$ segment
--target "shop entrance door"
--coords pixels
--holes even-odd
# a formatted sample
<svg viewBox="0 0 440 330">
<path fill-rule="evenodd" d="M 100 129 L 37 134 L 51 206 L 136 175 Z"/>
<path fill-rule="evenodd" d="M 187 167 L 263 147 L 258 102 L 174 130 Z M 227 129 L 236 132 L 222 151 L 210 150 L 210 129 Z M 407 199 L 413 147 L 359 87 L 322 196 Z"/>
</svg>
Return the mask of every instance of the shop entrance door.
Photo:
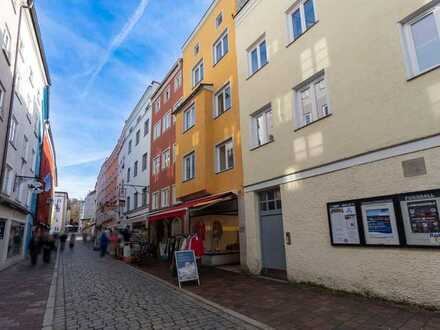
<svg viewBox="0 0 440 330">
<path fill-rule="evenodd" d="M 262 259 L 264 272 L 270 275 L 272 273 L 282 273 L 277 275 L 285 274 L 286 264 L 283 223 L 282 216 L 282 208 L 279 188 L 262 192 L 259 195 L 260 221 L 261 237 Z"/>
</svg>

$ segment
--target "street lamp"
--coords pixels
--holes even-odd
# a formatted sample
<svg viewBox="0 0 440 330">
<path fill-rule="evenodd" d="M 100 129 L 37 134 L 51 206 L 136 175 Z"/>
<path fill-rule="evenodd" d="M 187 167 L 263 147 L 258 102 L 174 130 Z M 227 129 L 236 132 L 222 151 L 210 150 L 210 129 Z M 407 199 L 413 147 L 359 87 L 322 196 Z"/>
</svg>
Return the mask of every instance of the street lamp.
<svg viewBox="0 0 440 330">
<path fill-rule="evenodd" d="M 13 71 L 11 91 L 9 106 L 9 110 L 7 120 L 6 135 L 4 147 L 4 151 L 2 160 L 2 164 L 0 174 L 0 187 L 4 187 L 5 171 L 8 152 L 8 148 L 11 122 L 12 120 L 12 115 L 15 97 L 14 98 L 15 93 L 16 83 L 18 56 L 20 37 L 22 17 L 22 13 L 24 9 L 32 10 L 34 4 L 34 0 L 21 0 L 19 4 L 19 15 L 17 31 L 16 45 L 15 50 Z"/>
</svg>

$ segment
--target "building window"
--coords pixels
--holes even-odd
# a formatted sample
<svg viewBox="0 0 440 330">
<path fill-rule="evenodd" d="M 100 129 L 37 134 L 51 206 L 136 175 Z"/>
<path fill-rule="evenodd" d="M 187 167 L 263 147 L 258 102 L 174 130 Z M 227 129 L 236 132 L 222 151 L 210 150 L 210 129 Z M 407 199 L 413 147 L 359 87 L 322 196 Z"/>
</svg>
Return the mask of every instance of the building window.
<svg viewBox="0 0 440 330">
<path fill-rule="evenodd" d="M 193 127 L 195 124 L 195 106 L 194 103 L 191 107 L 184 111 L 183 115 L 184 119 L 184 125 L 183 130 L 186 131 Z"/>
<path fill-rule="evenodd" d="M 182 73 L 183 72 L 179 71 L 176 76 L 174 82 L 174 90 L 177 91 L 182 85 Z"/>
<path fill-rule="evenodd" d="M 168 148 L 167 150 L 163 151 L 162 156 L 162 169 L 165 169 L 169 167 L 170 165 L 171 157 L 170 153 L 170 149 Z"/>
<path fill-rule="evenodd" d="M 128 146 L 128 153 L 129 155 L 132 151 L 132 140 L 130 140 Z"/>
<path fill-rule="evenodd" d="M 183 181 L 191 180 L 192 179 L 195 177 L 195 152 L 192 152 L 184 157 L 183 162 Z"/>
<path fill-rule="evenodd" d="M 159 120 L 157 124 L 154 126 L 153 133 L 153 139 L 155 140 L 160 137 L 161 133 L 161 121 Z"/>
<path fill-rule="evenodd" d="M 160 191 L 159 193 L 159 191 L 152 193 L 152 209 L 155 210 L 159 208 Z"/>
<path fill-rule="evenodd" d="M 22 157 L 26 162 L 28 158 L 27 159 L 29 148 L 29 141 L 26 135 L 24 136 L 23 145 L 23 155 Z"/>
<path fill-rule="evenodd" d="M 228 37 L 228 33 L 226 30 L 221 37 L 217 40 L 213 47 L 214 57 L 214 64 L 216 64 L 227 54 L 229 49 Z"/>
<path fill-rule="evenodd" d="M 9 29 L 6 24 L 5 24 L 3 28 L 3 31 L 2 36 L 3 34 L 2 41 L 2 47 L 5 52 L 8 59 L 9 61 L 11 46 L 11 37 Z"/>
<path fill-rule="evenodd" d="M 144 153 L 146 154 L 143 154 L 142 159 L 142 171 L 146 171 L 147 170 L 148 158 L 148 153 Z"/>
<path fill-rule="evenodd" d="M 200 50 L 200 44 L 198 43 L 194 46 L 193 51 L 193 55 L 196 56 L 199 54 Z"/>
<path fill-rule="evenodd" d="M 0 117 L 2 117 L 4 116 L 5 104 L 5 97 L 6 91 L 4 87 L 0 81 Z"/>
<path fill-rule="evenodd" d="M 172 198 L 171 196 L 172 200 L 172 205 L 173 205 L 177 204 L 176 193 L 176 185 L 174 185 L 176 184 L 172 185 L 171 190 Z"/>
<path fill-rule="evenodd" d="M 430 70 L 431 69 L 440 65 L 440 5 L 437 4 L 421 14 L 404 23 L 403 24 L 403 30 L 406 47 L 407 56 L 409 61 L 408 66 L 409 67 L 411 76 L 413 76 Z"/>
<path fill-rule="evenodd" d="M 268 63 L 267 50 L 266 41 L 265 39 L 258 41 L 253 47 L 252 46 L 248 52 L 249 69 L 250 75 L 254 74 L 256 72 Z"/>
<path fill-rule="evenodd" d="M 161 190 L 161 207 L 169 207 L 170 205 L 170 190 L 169 188 L 165 188 Z"/>
<path fill-rule="evenodd" d="M 192 72 L 192 77 L 193 87 L 194 87 L 200 83 L 204 78 L 204 64 L 202 59 L 193 69 Z"/>
<path fill-rule="evenodd" d="M 154 105 L 154 109 L 155 113 L 158 113 L 160 110 L 160 96 L 156 101 Z"/>
<path fill-rule="evenodd" d="M 149 132 L 149 125 L 150 123 L 148 118 L 144 123 L 144 136 L 146 136 Z"/>
<path fill-rule="evenodd" d="M 158 175 L 160 172 L 160 155 L 156 156 L 153 160 L 153 167 L 152 172 L 153 170 L 153 175 Z"/>
<path fill-rule="evenodd" d="M 174 164 L 176 161 L 176 154 L 177 150 L 176 143 L 174 143 L 172 149 L 172 160 Z"/>
<path fill-rule="evenodd" d="M 130 202 L 130 198 L 128 195 L 127 200 L 127 212 L 129 212 L 131 207 Z"/>
<path fill-rule="evenodd" d="M 133 177 L 137 177 L 138 173 L 138 161 L 135 161 L 134 164 L 134 170 Z"/>
<path fill-rule="evenodd" d="M 138 145 L 140 141 L 140 131 L 139 129 L 136 133 L 136 145 Z"/>
<path fill-rule="evenodd" d="M 14 117 L 16 116 L 12 116 L 10 130 L 9 138 L 9 142 L 13 145 L 15 145 L 16 141 L 16 134 L 18 123 L 16 118 Z"/>
<path fill-rule="evenodd" d="M 221 115 L 225 112 L 231 109 L 232 105 L 231 94 L 231 87 L 229 82 L 225 87 L 224 87 L 216 94 L 215 99 L 215 111 L 214 116 L 217 117 Z"/>
<path fill-rule="evenodd" d="M 138 208 L 138 192 L 135 192 L 133 196 L 134 206 L 133 204 L 135 210 L 136 209 Z"/>
<path fill-rule="evenodd" d="M 253 135 L 252 140 L 252 147 L 257 147 L 273 141 L 272 128 L 272 110 L 270 106 L 263 110 L 258 112 L 251 117 L 252 134 Z"/>
<path fill-rule="evenodd" d="M 172 118 L 171 115 L 171 111 L 170 111 L 166 113 L 163 118 L 163 131 L 167 130 L 168 129 L 171 127 L 171 122 Z"/>
<path fill-rule="evenodd" d="M 127 183 L 129 183 L 130 182 L 131 170 L 129 167 L 127 170 Z"/>
<path fill-rule="evenodd" d="M 5 179 L 3 188 L 3 192 L 8 195 L 12 194 L 11 193 L 12 185 L 14 180 L 13 179 L 13 170 L 11 166 L 7 165 L 6 168 L 5 175 Z"/>
<path fill-rule="evenodd" d="M 147 196 L 148 196 L 147 189 L 148 188 L 143 188 L 142 193 L 142 207 L 146 207 L 148 203 Z"/>
<path fill-rule="evenodd" d="M 323 73 L 318 73 L 317 78 L 313 77 L 301 85 L 303 86 L 295 89 L 296 99 L 295 105 L 296 113 L 296 122 L 297 128 L 305 126 L 330 114 L 330 110 L 328 101 L 327 88 L 325 77 Z"/>
<path fill-rule="evenodd" d="M 168 85 L 165 91 L 164 98 L 165 102 L 169 100 L 171 96 L 171 89 L 170 85 Z"/>
<path fill-rule="evenodd" d="M 32 87 L 34 82 L 33 79 L 34 81 L 33 77 L 34 77 L 32 68 L 29 68 L 29 81 Z"/>
<path fill-rule="evenodd" d="M 287 12 L 289 27 L 290 33 L 289 31 L 290 40 L 293 41 L 295 40 L 316 23 L 316 16 L 317 18 L 315 7 L 314 0 L 301 0 L 292 9 Z"/>
<path fill-rule="evenodd" d="M 217 173 L 231 169 L 234 167 L 233 143 L 232 139 L 230 139 L 216 146 L 216 169 Z"/>
<path fill-rule="evenodd" d="M 223 12 L 221 12 L 216 18 L 215 23 L 217 30 L 220 27 L 223 22 Z"/>
</svg>

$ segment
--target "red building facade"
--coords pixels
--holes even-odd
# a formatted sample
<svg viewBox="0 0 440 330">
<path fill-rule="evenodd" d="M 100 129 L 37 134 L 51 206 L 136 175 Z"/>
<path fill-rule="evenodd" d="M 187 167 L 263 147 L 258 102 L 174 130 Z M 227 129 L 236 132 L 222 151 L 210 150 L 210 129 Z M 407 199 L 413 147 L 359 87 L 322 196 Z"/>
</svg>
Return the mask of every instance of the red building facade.
<svg viewBox="0 0 440 330">
<path fill-rule="evenodd" d="M 55 153 L 50 126 L 45 124 L 42 143 L 40 173 L 39 181 L 43 183 L 43 191 L 38 195 L 37 204 L 36 223 L 33 224 L 43 223 L 48 225 L 51 223 L 53 199 L 54 195 L 54 189 L 57 184 L 57 179 L 56 160 Z"/>
<path fill-rule="evenodd" d="M 172 113 L 180 102 L 183 95 L 182 59 L 179 59 L 170 70 L 160 86 L 152 97 L 152 131 L 150 179 L 150 208 L 152 213 L 169 208 L 176 203 L 175 198 L 175 121 Z"/>
</svg>

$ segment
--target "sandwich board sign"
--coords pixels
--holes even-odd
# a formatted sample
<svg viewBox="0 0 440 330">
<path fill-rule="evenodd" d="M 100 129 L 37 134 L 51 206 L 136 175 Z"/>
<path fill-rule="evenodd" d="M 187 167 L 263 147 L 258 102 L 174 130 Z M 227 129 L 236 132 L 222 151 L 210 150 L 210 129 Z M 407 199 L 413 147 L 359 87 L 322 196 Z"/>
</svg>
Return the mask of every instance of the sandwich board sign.
<svg viewBox="0 0 440 330">
<path fill-rule="evenodd" d="M 184 250 L 182 251 L 176 251 L 175 253 L 176 267 L 177 271 L 179 288 L 181 288 L 181 283 L 186 282 L 193 281 L 197 281 L 199 286 L 200 284 L 199 275 L 195 255 L 193 250 Z"/>
</svg>

